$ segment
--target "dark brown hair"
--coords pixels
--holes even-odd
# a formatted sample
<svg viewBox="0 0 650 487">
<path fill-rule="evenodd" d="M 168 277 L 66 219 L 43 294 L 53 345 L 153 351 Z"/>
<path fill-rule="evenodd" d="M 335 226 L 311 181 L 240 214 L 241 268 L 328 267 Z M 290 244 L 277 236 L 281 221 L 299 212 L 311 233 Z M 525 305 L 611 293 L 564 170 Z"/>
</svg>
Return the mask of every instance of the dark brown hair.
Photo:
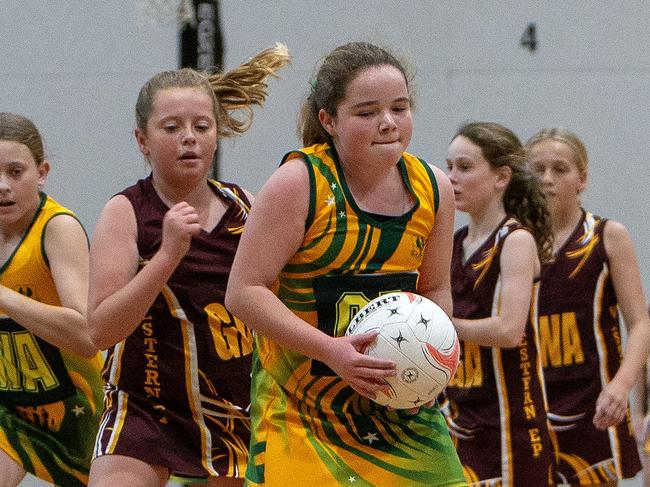
<svg viewBox="0 0 650 487">
<path fill-rule="evenodd" d="M 508 166 L 511 170 L 512 176 L 503 196 L 504 207 L 507 214 L 514 217 L 532 233 L 536 242 L 538 254 L 542 262 L 552 259 L 553 239 L 550 216 L 546 204 L 546 200 L 538 180 L 527 166 L 526 152 L 520 141 L 514 133 L 500 124 L 487 122 L 472 122 L 464 125 L 457 131 L 453 138 L 460 136 L 465 137 L 480 148 L 484 157 L 493 168 Z"/>
<path fill-rule="evenodd" d="M 338 106 L 345 96 L 348 85 L 362 70 L 375 66 L 387 65 L 395 67 L 403 74 L 408 88 L 410 83 L 410 77 L 404 64 L 387 50 L 366 42 L 353 42 L 338 47 L 325 57 L 315 77 L 310 83 L 311 87 L 310 92 L 301 109 L 299 117 L 298 132 L 305 146 L 329 141 L 329 135 L 320 124 L 319 117 L 319 111 L 323 109 L 332 116 L 336 116 Z"/>
<path fill-rule="evenodd" d="M 38 167 L 44 162 L 44 153 L 42 137 L 33 122 L 26 117 L 12 113 L 6 112 L 0 112 L 0 140 L 11 141 L 17 142 L 26 146 L 30 151 Z"/>
</svg>

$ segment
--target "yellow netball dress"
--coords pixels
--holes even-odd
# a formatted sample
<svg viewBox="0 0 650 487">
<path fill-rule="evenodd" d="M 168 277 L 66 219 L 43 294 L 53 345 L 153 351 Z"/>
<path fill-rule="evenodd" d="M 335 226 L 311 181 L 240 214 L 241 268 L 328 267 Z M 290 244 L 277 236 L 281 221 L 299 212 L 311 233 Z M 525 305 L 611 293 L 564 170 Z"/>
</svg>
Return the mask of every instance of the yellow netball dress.
<svg viewBox="0 0 650 487">
<path fill-rule="evenodd" d="M 248 485 L 269 485 L 440 486 L 465 485 L 461 467 L 439 407 L 421 408 L 416 415 L 404 410 L 391 411 L 360 396 L 324 364 L 284 348 L 258 333 L 254 352 L 251 420 L 252 436 L 247 477 Z M 324 143 L 287 154 L 284 160 L 300 157 L 306 162 L 310 180 L 310 200 L 304 242 L 280 274 L 277 295 L 296 315 L 332 336 L 342 336 L 355 312 L 378 295 L 392 291 L 415 291 L 424 249 L 435 221 L 438 193 L 435 178 L 428 164 L 405 152 L 398 163 L 404 183 L 417 203 L 404 215 L 389 218 L 359 210 L 350 192 L 333 148 Z"/>
<path fill-rule="evenodd" d="M 50 344 L 15 322 L 0 309 L 0 448 L 28 472 L 53 484 L 73 487 L 86 485 L 92 450 L 101 412 L 102 390 L 100 375 L 102 361 L 100 353 L 92 358 L 84 358 Z M 71 212 L 42 193 L 40 205 L 31 224 L 21 242 L 0 270 L 0 283 L 36 301 L 55 306 L 60 304 L 44 247 L 44 232 L 49 221 L 54 217 L 62 214 L 75 216 Z"/>
</svg>

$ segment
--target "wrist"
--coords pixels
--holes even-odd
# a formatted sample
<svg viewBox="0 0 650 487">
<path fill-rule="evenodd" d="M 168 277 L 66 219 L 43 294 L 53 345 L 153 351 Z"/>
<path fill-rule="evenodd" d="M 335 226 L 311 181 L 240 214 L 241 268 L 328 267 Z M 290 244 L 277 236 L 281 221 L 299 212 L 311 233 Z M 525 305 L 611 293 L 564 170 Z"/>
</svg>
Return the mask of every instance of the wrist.
<svg viewBox="0 0 650 487">
<path fill-rule="evenodd" d="M 166 271 L 170 275 L 172 274 L 182 259 L 184 255 L 177 252 L 171 251 L 163 245 L 161 246 L 151 260 L 151 262 L 156 262 L 158 266 L 160 266 L 162 271 Z"/>
<path fill-rule="evenodd" d="M 620 368 L 619 371 L 612 379 L 609 384 L 624 391 L 626 395 L 630 394 L 635 382 L 634 380 L 628 380 L 625 374 L 621 374 L 622 370 Z"/>
<path fill-rule="evenodd" d="M 310 353 L 311 358 L 327 364 L 329 363 L 332 353 L 335 347 L 334 341 L 336 338 L 330 336 L 320 331 L 317 332 L 321 335 L 313 343 L 312 353 Z"/>
<path fill-rule="evenodd" d="M 0 284 L 0 308 L 4 309 L 5 311 L 8 306 L 8 299 L 9 295 L 12 291 L 12 290 L 3 285 Z"/>
</svg>

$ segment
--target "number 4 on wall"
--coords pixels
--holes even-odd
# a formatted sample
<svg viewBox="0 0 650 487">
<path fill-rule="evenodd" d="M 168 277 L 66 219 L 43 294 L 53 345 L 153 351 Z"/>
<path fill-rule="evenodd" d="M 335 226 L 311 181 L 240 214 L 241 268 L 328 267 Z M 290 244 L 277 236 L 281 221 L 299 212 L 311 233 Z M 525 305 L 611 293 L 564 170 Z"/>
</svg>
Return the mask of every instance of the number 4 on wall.
<svg viewBox="0 0 650 487">
<path fill-rule="evenodd" d="M 525 48 L 532 52 L 536 51 L 537 47 L 536 25 L 533 21 L 527 25 L 527 26 L 522 35 L 519 42 L 520 46 Z"/>
</svg>

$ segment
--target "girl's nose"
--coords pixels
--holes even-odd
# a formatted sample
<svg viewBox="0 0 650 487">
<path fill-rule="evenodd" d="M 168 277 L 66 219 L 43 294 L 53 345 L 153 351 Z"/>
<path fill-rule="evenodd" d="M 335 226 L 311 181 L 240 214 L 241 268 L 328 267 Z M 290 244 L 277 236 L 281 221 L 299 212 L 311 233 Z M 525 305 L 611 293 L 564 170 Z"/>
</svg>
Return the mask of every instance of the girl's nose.
<svg viewBox="0 0 650 487">
<path fill-rule="evenodd" d="M 394 129 L 396 126 L 396 124 L 393 117 L 390 113 L 386 112 L 382 117 L 380 121 L 380 125 L 379 128 L 381 132 L 387 132 Z"/>
<path fill-rule="evenodd" d="M 0 175 L 0 191 L 4 191 L 3 192 L 9 189 L 10 189 L 10 185 L 8 182 L 8 178 L 4 175 Z"/>
<path fill-rule="evenodd" d="M 194 133 L 190 128 L 183 133 L 182 139 L 182 143 L 185 144 L 191 144 L 195 142 L 196 141 L 196 137 Z"/>
</svg>

